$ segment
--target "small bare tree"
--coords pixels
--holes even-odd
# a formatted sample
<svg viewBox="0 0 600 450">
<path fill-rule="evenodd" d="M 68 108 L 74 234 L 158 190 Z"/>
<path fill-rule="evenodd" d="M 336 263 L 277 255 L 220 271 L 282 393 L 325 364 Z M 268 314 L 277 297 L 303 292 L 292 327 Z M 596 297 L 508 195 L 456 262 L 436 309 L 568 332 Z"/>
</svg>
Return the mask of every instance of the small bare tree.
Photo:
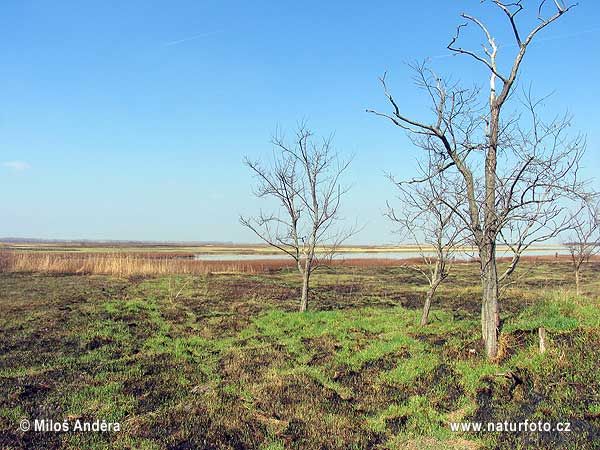
<svg viewBox="0 0 600 450">
<path fill-rule="evenodd" d="M 583 265 L 587 264 L 593 256 L 600 253 L 600 203 L 587 203 L 579 210 L 578 214 L 573 215 L 571 231 L 568 241 L 564 243 L 568 250 L 570 255 L 575 277 L 576 289 L 577 295 L 581 295 L 581 272 Z"/>
<path fill-rule="evenodd" d="M 421 264 L 409 266 L 414 270 L 418 271 L 427 280 L 429 287 L 426 294 L 420 323 L 421 327 L 427 324 L 433 298 L 438 287 L 447 277 L 454 261 L 456 250 L 464 243 L 465 233 L 465 226 L 459 219 L 454 211 L 463 202 L 462 193 L 462 184 L 459 178 L 449 179 L 443 174 L 435 176 L 428 172 L 422 180 L 414 180 L 407 182 L 399 182 L 390 177 L 391 181 L 395 183 L 399 190 L 398 198 L 400 205 L 395 209 L 388 205 L 388 210 L 386 215 L 400 226 L 399 232 L 417 245 L 421 258 Z M 429 171 L 434 164 L 428 164 L 425 169 Z"/>
<path fill-rule="evenodd" d="M 461 13 L 466 22 L 459 26 L 447 48 L 456 55 L 466 55 L 482 65 L 487 72 L 489 90 L 483 97 L 479 89 L 462 89 L 455 83 L 448 82 L 424 66 L 417 66 L 417 84 L 424 89 L 430 99 L 433 119 L 423 121 L 405 115 L 387 87 L 385 76 L 381 80 L 385 94 L 392 107 L 391 114 L 368 111 L 387 118 L 406 131 L 418 146 L 439 156 L 431 173 L 454 172 L 462 178 L 465 188 L 466 204 L 454 210 L 467 227 L 479 254 L 482 290 L 481 324 L 483 340 L 488 358 L 495 359 L 498 350 L 499 316 L 499 279 L 512 273 L 527 243 L 538 242 L 545 236 L 554 236 L 569 226 L 560 206 L 565 196 L 576 195 L 583 187 L 577 177 L 578 164 L 584 147 L 583 138 L 567 139 L 565 133 L 569 118 L 558 118 L 548 126 L 541 123 L 534 107 L 525 109 L 534 114 L 529 122 L 522 106 L 512 113 L 505 110 L 514 93 L 517 80 L 527 50 L 538 33 L 573 9 L 559 0 L 550 1 L 540 0 L 535 11 L 538 20 L 525 34 L 519 22 L 520 13 L 526 9 L 523 1 L 491 0 L 490 4 L 507 20 L 515 45 L 499 47 L 489 27 L 471 14 Z M 499 274 L 496 258 L 496 247 L 502 232 L 516 251 L 506 275 Z M 485 37 L 481 53 L 460 47 L 461 32 L 470 23 Z M 500 49 L 512 54 L 508 58 L 498 59 Z M 508 68 L 501 68 L 509 60 Z"/>
<path fill-rule="evenodd" d="M 240 217 L 241 224 L 249 228 L 263 241 L 294 259 L 298 270 L 302 277 L 302 285 L 300 311 L 308 309 L 310 280 L 311 275 L 315 269 L 333 257 L 336 250 L 342 242 L 354 233 L 341 230 L 336 226 L 340 219 L 340 206 L 341 200 L 347 189 L 340 184 L 340 178 L 349 166 L 349 161 L 342 162 L 332 146 L 332 137 L 321 139 L 316 142 L 312 132 L 303 124 L 298 127 L 293 144 L 288 144 L 282 134 L 276 133 L 272 141 L 274 148 L 273 157 L 270 164 L 266 165 L 246 158 L 245 163 L 259 180 L 254 192 L 258 198 L 272 198 L 278 203 L 279 213 L 260 213 L 257 217 L 251 218 Z"/>
</svg>

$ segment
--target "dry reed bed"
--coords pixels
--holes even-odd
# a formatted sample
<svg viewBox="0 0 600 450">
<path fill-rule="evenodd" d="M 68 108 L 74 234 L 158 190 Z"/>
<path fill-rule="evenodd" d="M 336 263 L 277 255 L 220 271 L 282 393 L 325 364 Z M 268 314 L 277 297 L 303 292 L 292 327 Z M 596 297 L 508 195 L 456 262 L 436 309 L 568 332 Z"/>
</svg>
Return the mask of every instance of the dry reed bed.
<svg viewBox="0 0 600 450">
<path fill-rule="evenodd" d="M 222 261 L 199 261 L 177 258 L 140 257 L 139 255 L 118 253 L 114 254 L 68 254 L 34 253 L 0 252 L 0 271 L 9 272 L 32 273 L 91 274 L 104 274 L 122 276 L 146 275 L 187 274 L 203 274 L 217 272 L 259 273 L 272 271 L 292 266 L 292 262 L 285 260 Z"/>
<path fill-rule="evenodd" d="M 177 255 L 161 256 L 154 253 L 141 254 L 137 252 L 127 253 L 56 253 L 0 251 L 0 272 L 36 273 L 79 274 L 105 274 L 123 276 L 146 275 L 185 274 L 200 274 L 226 272 L 241 273 L 266 273 L 288 268 L 293 268 L 295 264 L 290 258 L 272 259 L 263 259 L 236 261 L 220 261 L 194 260 Z M 350 258 L 330 261 L 327 266 L 376 267 L 396 267 L 419 262 L 419 258 L 402 260 L 386 258 Z"/>
<path fill-rule="evenodd" d="M 263 259 L 236 261 L 201 261 L 173 255 L 159 257 L 154 253 L 56 253 L 0 251 L 0 272 L 80 274 L 104 274 L 122 276 L 181 274 L 232 273 L 264 273 L 294 267 L 294 262 L 290 259 Z M 364 268 L 395 267 L 419 264 L 423 261 L 419 258 L 396 259 L 384 258 L 348 258 L 331 261 L 328 265 L 333 266 L 360 267 Z M 549 256 L 525 256 L 521 259 L 532 262 L 543 262 L 564 261 L 568 259 L 568 255 Z M 464 260 L 462 263 L 473 263 L 477 260 Z M 508 258 L 498 258 L 505 263 Z"/>
</svg>

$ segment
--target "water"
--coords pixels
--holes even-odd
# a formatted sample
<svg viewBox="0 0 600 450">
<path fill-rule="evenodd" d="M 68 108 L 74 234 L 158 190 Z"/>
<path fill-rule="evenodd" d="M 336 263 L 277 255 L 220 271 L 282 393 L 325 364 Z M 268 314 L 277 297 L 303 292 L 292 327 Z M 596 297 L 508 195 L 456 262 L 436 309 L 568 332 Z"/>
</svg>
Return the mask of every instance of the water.
<svg viewBox="0 0 600 450">
<path fill-rule="evenodd" d="M 234 253 L 220 254 L 195 254 L 193 260 L 212 261 L 236 261 L 259 260 L 273 260 L 290 258 L 282 252 L 277 254 L 238 254 Z M 337 260 L 352 259 L 397 259 L 420 258 L 422 253 L 415 251 L 411 251 L 391 252 L 353 252 L 339 253 L 333 256 Z M 524 256 L 538 256 L 553 255 L 557 253 L 561 255 L 568 254 L 567 249 L 558 247 L 553 248 L 535 249 L 524 252 Z M 459 259 L 468 259 L 476 256 L 476 252 L 458 252 L 454 255 Z M 496 253 L 498 257 L 511 257 L 512 253 L 500 250 Z M 434 252 L 424 252 L 425 256 L 434 256 Z"/>
</svg>

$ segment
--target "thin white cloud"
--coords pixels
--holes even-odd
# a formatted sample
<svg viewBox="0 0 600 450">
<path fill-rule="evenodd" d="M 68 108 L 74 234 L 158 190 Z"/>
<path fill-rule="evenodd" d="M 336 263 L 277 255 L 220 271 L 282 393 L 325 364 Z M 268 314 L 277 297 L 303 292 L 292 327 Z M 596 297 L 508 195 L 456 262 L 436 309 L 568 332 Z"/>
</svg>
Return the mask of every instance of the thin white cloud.
<svg viewBox="0 0 600 450">
<path fill-rule="evenodd" d="M 221 33 L 223 31 L 211 31 L 213 32 L 208 32 L 195 35 L 185 38 L 165 43 L 163 46 L 166 47 L 177 45 L 194 40 L 195 40 Z"/>
<path fill-rule="evenodd" d="M 28 162 L 21 161 L 15 160 L 17 161 L 11 161 L 3 162 L 2 165 L 3 167 L 16 171 L 23 171 L 31 168 L 30 164 L 26 163 Z"/>
<path fill-rule="evenodd" d="M 550 36 L 546 37 L 542 37 L 536 40 L 532 41 L 533 44 L 551 41 L 558 40 L 569 39 L 596 32 L 600 31 L 600 27 L 596 27 L 590 29 L 568 34 Z M 454 52 L 449 52 L 449 53 L 432 56 L 431 55 L 430 59 L 438 59 L 450 57 L 459 55 Z M 498 49 L 510 48 L 519 47 L 515 44 L 510 44 L 506 45 L 499 45 Z"/>
</svg>

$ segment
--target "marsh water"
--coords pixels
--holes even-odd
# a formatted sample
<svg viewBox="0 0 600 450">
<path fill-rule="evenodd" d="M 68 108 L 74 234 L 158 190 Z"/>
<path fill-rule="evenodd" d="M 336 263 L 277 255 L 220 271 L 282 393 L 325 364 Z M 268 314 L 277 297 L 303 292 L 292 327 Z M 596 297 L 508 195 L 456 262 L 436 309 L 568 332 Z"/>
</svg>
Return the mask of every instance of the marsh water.
<svg viewBox="0 0 600 450">
<path fill-rule="evenodd" d="M 334 259 L 338 260 L 351 259 L 402 259 L 419 258 L 424 255 L 427 256 L 434 256 L 434 252 L 402 251 L 378 251 L 376 252 L 341 252 L 334 255 Z M 220 254 L 214 253 L 209 254 L 195 254 L 193 260 L 214 261 L 235 261 L 258 260 L 273 260 L 285 258 L 288 256 L 282 253 L 272 254 L 263 254 L 257 253 L 253 254 L 231 253 Z M 525 256 L 540 256 L 563 255 L 568 253 L 566 248 L 557 247 L 553 248 L 535 249 L 524 252 Z M 458 252 L 454 255 L 458 259 L 469 259 L 477 256 L 475 251 Z M 513 255 L 508 251 L 500 250 L 496 253 L 498 257 L 508 257 Z"/>
</svg>

